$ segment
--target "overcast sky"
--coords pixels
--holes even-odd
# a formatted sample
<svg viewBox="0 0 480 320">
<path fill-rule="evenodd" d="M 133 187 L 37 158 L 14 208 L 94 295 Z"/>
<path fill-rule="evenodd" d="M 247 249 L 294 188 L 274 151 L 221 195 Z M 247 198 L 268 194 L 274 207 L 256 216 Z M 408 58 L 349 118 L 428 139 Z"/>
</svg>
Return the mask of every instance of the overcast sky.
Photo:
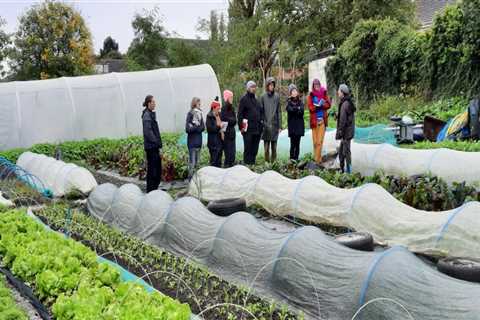
<svg viewBox="0 0 480 320">
<path fill-rule="evenodd" d="M 211 10 L 227 13 L 228 0 L 168 0 L 145 1 L 123 0 L 85 0 L 69 1 L 62 1 L 70 3 L 81 12 L 92 34 L 95 52 L 98 53 L 103 44 L 103 40 L 110 34 L 119 44 L 120 51 L 125 53 L 133 37 L 133 31 L 131 25 L 132 18 L 136 12 L 141 13 L 143 9 L 153 9 L 156 5 L 163 16 L 163 24 L 168 32 L 176 32 L 184 38 L 206 37 L 195 30 L 199 18 L 208 18 Z M 6 20 L 7 24 L 6 28 L 9 33 L 16 30 L 18 23 L 18 17 L 28 9 L 31 5 L 43 1 L 7 0 L 0 0 L 0 16 Z"/>
</svg>

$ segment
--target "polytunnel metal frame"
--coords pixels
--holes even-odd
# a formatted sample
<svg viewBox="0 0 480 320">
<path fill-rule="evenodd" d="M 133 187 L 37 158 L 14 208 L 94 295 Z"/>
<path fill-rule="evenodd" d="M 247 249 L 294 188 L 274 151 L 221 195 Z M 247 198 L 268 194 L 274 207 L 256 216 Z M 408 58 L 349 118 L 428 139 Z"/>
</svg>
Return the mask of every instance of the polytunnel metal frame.
<svg viewBox="0 0 480 320">
<path fill-rule="evenodd" d="M 96 187 L 87 200 L 87 207 L 92 216 L 122 231 L 134 235 L 147 242 L 204 265 L 227 280 L 248 286 L 249 290 L 287 304 L 294 310 L 305 312 L 306 319 L 327 319 L 336 320 L 353 319 L 398 320 L 407 317 L 426 320 L 447 319 L 475 319 L 480 311 L 480 306 L 476 301 L 480 291 L 480 285 L 453 279 L 433 269 L 402 246 L 395 246 L 383 252 L 361 252 L 342 246 L 326 235 L 318 228 L 307 226 L 286 233 L 269 229 L 260 224 L 251 214 L 238 212 L 228 217 L 214 216 L 197 198 L 185 197 L 175 201 L 165 192 L 158 190 L 145 195 L 134 185 L 128 184 L 119 188 L 109 183 Z M 145 233 L 132 231 L 137 229 L 134 224 L 137 218 L 153 219 L 146 224 L 157 226 L 154 231 Z M 133 225 L 116 225 L 115 216 L 121 220 L 127 219 Z M 107 210 L 114 219 L 110 221 L 101 220 Z M 137 206 L 136 203 L 152 201 L 150 206 Z M 162 204 L 154 209 L 153 204 Z M 145 213 L 145 207 L 152 212 Z"/>
</svg>

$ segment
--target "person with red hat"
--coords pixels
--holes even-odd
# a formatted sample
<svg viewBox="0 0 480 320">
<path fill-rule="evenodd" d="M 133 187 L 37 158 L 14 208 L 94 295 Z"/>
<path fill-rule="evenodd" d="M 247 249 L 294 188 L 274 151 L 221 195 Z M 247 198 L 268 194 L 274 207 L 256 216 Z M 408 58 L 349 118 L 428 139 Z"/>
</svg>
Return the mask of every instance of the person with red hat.
<svg viewBox="0 0 480 320">
<path fill-rule="evenodd" d="M 208 136 L 208 141 L 207 146 L 209 150 L 210 156 L 210 166 L 221 167 L 222 153 L 222 146 L 224 137 L 222 130 L 222 123 L 220 115 L 221 105 L 217 97 L 211 104 L 211 109 L 207 116 L 206 120 L 206 124 Z"/>
<path fill-rule="evenodd" d="M 227 123 L 227 125 L 223 142 L 223 152 L 225 156 L 224 165 L 225 169 L 233 166 L 235 162 L 236 150 L 236 136 L 235 127 L 237 123 L 237 118 L 233 104 L 233 92 L 229 90 L 225 90 L 223 94 L 224 104 L 221 110 L 221 120 Z"/>
</svg>

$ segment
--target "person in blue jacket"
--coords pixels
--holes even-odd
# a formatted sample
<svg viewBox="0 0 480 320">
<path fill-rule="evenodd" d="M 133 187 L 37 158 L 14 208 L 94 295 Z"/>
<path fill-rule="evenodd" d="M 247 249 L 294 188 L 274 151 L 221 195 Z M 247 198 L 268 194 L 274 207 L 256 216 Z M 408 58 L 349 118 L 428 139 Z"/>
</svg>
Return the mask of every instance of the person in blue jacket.
<svg viewBox="0 0 480 320">
<path fill-rule="evenodd" d="M 185 130 L 188 136 L 187 139 L 187 144 L 189 152 L 189 167 L 188 178 L 191 179 L 200 159 L 200 156 L 202 144 L 202 134 L 205 129 L 205 125 L 201 108 L 201 103 L 200 98 L 194 97 L 191 102 L 191 110 L 187 113 Z"/>
</svg>

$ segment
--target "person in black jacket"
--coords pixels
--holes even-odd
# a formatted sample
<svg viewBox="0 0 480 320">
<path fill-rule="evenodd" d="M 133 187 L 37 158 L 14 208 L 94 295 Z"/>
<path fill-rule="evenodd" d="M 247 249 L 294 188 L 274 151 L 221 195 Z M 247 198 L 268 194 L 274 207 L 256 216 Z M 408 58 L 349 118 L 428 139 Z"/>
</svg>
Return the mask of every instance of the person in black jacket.
<svg viewBox="0 0 480 320">
<path fill-rule="evenodd" d="M 191 103 L 191 110 L 187 113 L 185 130 L 188 135 L 187 140 L 187 144 L 189 152 L 189 171 L 188 178 L 191 179 L 193 175 L 195 169 L 200 159 L 200 156 L 202 144 L 202 134 L 205 129 L 205 125 L 201 108 L 200 99 L 194 96 Z"/>
<path fill-rule="evenodd" d="M 207 114 L 206 123 L 207 130 L 208 134 L 208 145 L 210 156 L 210 166 L 221 167 L 222 153 L 222 146 L 223 134 L 221 131 L 222 125 L 220 115 L 220 103 L 217 101 L 213 101 L 211 105 L 211 111 Z"/>
<path fill-rule="evenodd" d="M 299 159 L 300 145 L 301 137 L 305 135 L 304 112 L 304 102 L 300 99 L 297 88 L 294 84 L 290 84 L 288 88 L 289 92 L 289 97 L 287 100 L 287 104 L 286 111 L 287 109 L 288 129 L 288 133 L 290 140 L 290 159 L 296 161 Z"/>
<path fill-rule="evenodd" d="M 351 141 L 354 137 L 355 125 L 355 113 L 356 109 L 348 87 L 347 85 L 341 84 L 337 93 L 340 100 L 338 111 L 336 140 L 341 140 L 339 151 L 339 158 L 341 171 L 345 173 L 345 161 L 346 163 L 346 172 L 351 174 Z"/>
<path fill-rule="evenodd" d="M 244 142 L 244 163 L 248 165 L 254 165 L 256 161 L 256 157 L 258 153 L 259 144 L 263 129 L 264 113 L 259 101 L 257 100 L 255 95 L 256 91 L 256 84 L 252 81 L 248 81 L 247 86 L 247 92 L 240 100 L 238 114 L 238 121 Z"/>
<path fill-rule="evenodd" d="M 144 109 L 142 113 L 143 134 L 144 140 L 144 149 L 146 154 L 147 166 L 147 192 L 158 189 L 161 179 L 162 168 L 161 163 L 161 159 L 162 141 L 156 117 L 155 108 L 156 106 L 155 101 L 152 95 L 147 95 L 143 104 Z"/>
<path fill-rule="evenodd" d="M 233 92 L 229 90 L 225 90 L 223 94 L 224 100 L 224 105 L 221 110 L 221 118 L 222 122 L 227 122 L 228 124 L 224 135 L 223 146 L 224 156 L 225 154 L 224 167 L 227 168 L 234 166 L 236 151 L 236 142 L 235 144 L 236 137 L 235 126 L 237 122 L 236 114 L 233 105 Z"/>
</svg>

